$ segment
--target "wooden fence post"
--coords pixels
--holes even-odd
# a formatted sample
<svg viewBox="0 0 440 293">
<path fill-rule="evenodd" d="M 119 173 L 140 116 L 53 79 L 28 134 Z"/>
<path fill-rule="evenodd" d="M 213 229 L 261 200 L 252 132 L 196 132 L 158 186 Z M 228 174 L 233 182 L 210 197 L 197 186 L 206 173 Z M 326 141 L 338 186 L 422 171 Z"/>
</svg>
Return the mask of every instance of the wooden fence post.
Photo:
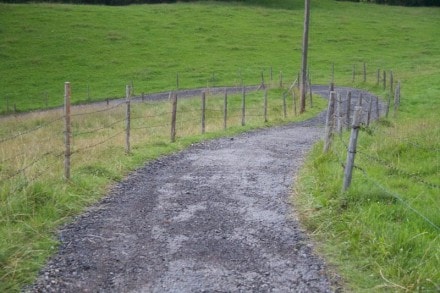
<svg viewBox="0 0 440 293">
<path fill-rule="evenodd" d="M 265 72 L 261 71 L 261 83 L 260 87 L 263 89 L 265 89 L 266 85 L 265 87 L 264 73 Z"/>
<path fill-rule="evenodd" d="M 333 90 L 332 92 L 330 92 L 328 107 L 326 119 L 325 132 L 325 136 L 324 147 L 323 152 L 326 153 L 329 151 L 333 134 L 334 120 L 334 108 L 336 96 L 336 94 Z"/>
<path fill-rule="evenodd" d="M 383 70 L 383 88 L 385 91 L 386 87 L 386 72 L 387 71 Z"/>
<path fill-rule="evenodd" d="M 354 111 L 352 129 L 349 145 L 347 152 L 347 159 L 345 167 L 344 174 L 343 186 L 342 191 L 345 192 L 349 187 L 351 183 L 352 179 L 352 173 L 354 165 L 358 135 L 359 131 L 360 119 L 362 108 L 358 106 L 356 106 Z"/>
<path fill-rule="evenodd" d="M 388 98 L 387 101 L 386 112 L 385 117 L 388 118 L 390 108 L 391 98 L 391 94 L 387 93 Z"/>
<path fill-rule="evenodd" d="M 342 135 L 342 123 L 343 125 L 342 118 L 342 98 L 340 94 L 338 92 L 337 97 L 337 104 L 336 111 L 337 109 L 336 120 L 337 118 L 336 123 L 337 121 L 336 128 L 337 126 L 336 132 L 340 135 Z"/>
<path fill-rule="evenodd" d="M 70 82 L 65 82 L 64 87 L 64 103 L 65 125 L 65 143 L 64 166 L 64 176 L 66 180 L 70 180 L 70 170 L 71 164 L 70 160 L 71 154 L 71 142 L 70 144 L 71 136 L 71 89 Z"/>
<path fill-rule="evenodd" d="M 393 82 L 394 83 L 393 73 L 394 72 L 390 71 L 390 82 L 389 80 L 390 86 L 390 92 L 393 96 L 394 94 L 394 86 Z"/>
<path fill-rule="evenodd" d="M 270 80 L 272 86 L 273 78 L 273 69 L 271 65 L 270 70 Z"/>
<path fill-rule="evenodd" d="M 351 104 L 352 94 L 350 90 L 347 94 L 347 100 L 346 117 L 346 125 L 347 131 L 350 127 L 350 118 L 351 108 Z"/>
<path fill-rule="evenodd" d="M 177 93 L 173 93 L 172 96 L 172 107 L 171 126 L 171 142 L 175 142 L 176 132 L 176 123 L 177 105 Z"/>
<path fill-rule="evenodd" d="M 245 87 L 243 87 L 242 92 L 242 116 L 241 125 L 244 126 L 245 126 L 245 121 L 246 105 L 246 101 L 245 103 L 246 98 L 246 94 Z"/>
<path fill-rule="evenodd" d="M 131 107 L 130 103 L 131 89 L 130 85 L 126 85 L 126 145 L 125 150 L 126 154 L 130 154 L 131 149 L 130 146 L 130 127 L 131 119 L 130 114 L 131 116 L 130 105 Z"/>
<path fill-rule="evenodd" d="M 224 108 L 223 106 L 224 114 L 224 124 L 223 122 L 224 130 L 228 129 L 227 128 L 227 120 L 228 102 L 227 89 L 225 89 L 224 98 Z"/>
<path fill-rule="evenodd" d="M 265 90 L 264 95 L 264 121 L 265 123 L 268 122 L 267 115 L 267 102 L 268 104 L 267 90 Z"/>
<path fill-rule="evenodd" d="M 297 105 L 295 92 L 296 91 L 292 90 L 293 106 L 293 111 L 295 116 L 297 116 Z"/>
<path fill-rule="evenodd" d="M 206 100 L 206 95 L 204 91 L 202 93 L 201 100 L 202 98 L 201 105 L 201 133 L 204 134 L 205 132 L 205 122 Z"/>
</svg>

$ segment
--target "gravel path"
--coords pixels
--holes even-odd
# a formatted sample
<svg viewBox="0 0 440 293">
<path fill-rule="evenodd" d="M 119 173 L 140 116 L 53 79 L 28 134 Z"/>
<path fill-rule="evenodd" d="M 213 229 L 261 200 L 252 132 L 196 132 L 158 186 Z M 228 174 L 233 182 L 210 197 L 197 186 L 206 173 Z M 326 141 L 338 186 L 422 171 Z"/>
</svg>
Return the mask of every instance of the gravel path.
<svg viewBox="0 0 440 293">
<path fill-rule="evenodd" d="M 146 165 L 115 186 L 107 197 L 60 232 L 61 247 L 59 251 L 42 271 L 36 283 L 27 291 L 38 292 L 334 292 L 337 285 L 330 279 L 323 261 L 313 253 L 312 245 L 300 229 L 290 202 L 291 190 L 295 173 L 300 167 L 307 152 L 314 143 L 322 137 L 324 113 L 314 119 L 285 126 L 251 132 L 231 138 L 224 138 L 201 143 L 179 153 L 159 159 Z M 327 87 L 314 87 L 315 92 L 328 95 Z"/>
</svg>

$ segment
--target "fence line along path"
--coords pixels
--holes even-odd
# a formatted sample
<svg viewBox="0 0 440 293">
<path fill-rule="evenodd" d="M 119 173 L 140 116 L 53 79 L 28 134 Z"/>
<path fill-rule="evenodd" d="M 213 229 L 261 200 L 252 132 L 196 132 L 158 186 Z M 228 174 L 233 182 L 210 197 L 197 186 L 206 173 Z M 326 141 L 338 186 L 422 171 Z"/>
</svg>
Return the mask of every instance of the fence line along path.
<svg viewBox="0 0 440 293">
<path fill-rule="evenodd" d="M 61 245 L 59 251 L 42 271 L 36 283 L 27 291 L 42 292 L 79 292 L 83 291 L 122 292 L 180 292 L 223 291 L 268 292 L 272 291 L 289 292 L 332 292 L 337 284 L 331 279 L 324 262 L 314 254 L 312 245 L 301 231 L 290 204 L 290 196 L 294 177 L 310 147 L 323 136 L 325 114 L 304 122 L 246 133 L 232 138 L 223 138 L 197 144 L 184 151 L 152 162 L 138 170 L 116 185 L 105 199 L 63 229 L 60 234 Z M 316 92 L 328 95 L 328 87 L 316 88 Z"/>
</svg>

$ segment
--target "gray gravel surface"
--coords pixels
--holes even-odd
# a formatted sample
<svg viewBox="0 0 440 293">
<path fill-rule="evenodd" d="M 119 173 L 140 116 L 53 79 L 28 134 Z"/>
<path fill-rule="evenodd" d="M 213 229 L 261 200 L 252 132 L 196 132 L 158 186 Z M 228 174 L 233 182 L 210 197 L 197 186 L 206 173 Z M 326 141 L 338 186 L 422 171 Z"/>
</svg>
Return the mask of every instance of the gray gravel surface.
<svg viewBox="0 0 440 293">
<path fill-rule="evenodd" d="M 331 292 L 339 290 L 335 280 L 330 278 L 325 263 L 314 254 L 312 245 L 300 228 L 291 203 L 291 191 L 295 175 L 311 146 L 322 137 L 324 113 L 313 119 L 305 122 L 251 132 L 234 137 L 218 139 L 194 145 L 187 150 L 154 161 L 137 170 L 113 188 L 107 197 L 60 231 L 61 247 L 42 271 L 35 284 L 26 291 L 39 292 Z M 328 89 L 315 87 L 315 92 L 328 95 Z"/>
</svg>

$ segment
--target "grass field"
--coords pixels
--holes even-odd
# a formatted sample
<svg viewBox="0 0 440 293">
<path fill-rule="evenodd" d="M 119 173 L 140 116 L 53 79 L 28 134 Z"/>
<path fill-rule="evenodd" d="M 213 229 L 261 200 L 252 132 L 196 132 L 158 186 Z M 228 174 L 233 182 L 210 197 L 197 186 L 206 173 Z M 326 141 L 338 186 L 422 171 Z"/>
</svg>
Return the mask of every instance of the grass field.
<svg viewBox="0 0 440 293">
<path fill-rule="evenodd" d="M 440 125 L 438 114 L 440 110 L 440 9 L 391 7 L 325 0 L 313 1 L 310 43 L 310 70 L 313 83 L 329 83 L 332 63 L 335 67 L 335 83 L 368 89 L 386 98 L 386 91 L 375 85 L 376 69 L 393 70 L 396 79 L 402 81 L 402 104 L 397 117 L 383 120 L 360 135 L 360 150 L 371 157 L 358 155 L 356 162 L 368 176 L 357 169 L 351 190 L 345 194 L 340 191 L 342 173 L 340 163 L 345 154 L 343 143 L 337 139 L 331 153 L 323 156 L 319 145 L 313 150 L 300 178 L 294 203 L 301 212 L 303 222 L 318 242 L 318 248 L 342 274 L 348 291 L 439 291 L 440 285 L 439 225 Z M 71 81 L 74 103 L 124 96 L 125 85 L 133 83 L 136 93 L 174 90 L 178 74 L 180 88 L 246 84 L 259 84 L 262 71 L 268 81 L 271 66 L 276 81 L 281 70 L 287 84 L 295 79 L 300 65 L 303 1 L 256 1 L 250 6 L 234 3 L 206 2 L 190 4 L 115 7 L 42 4 L 14 5 L 0 4 L 0 113 L 11 112 L 15 103 L 18 111 L 60 106 L 63 100 L 63 82 Z M 63 166 L 50 155 L 38 162 L 39 168 L 11 181 L 3 181 L 1 190 L 0 273 L 0 291 L 15 291 L 32 280 L 39 267 L 57 246 L 52 234 L 56 227 L 104 194 L 109 185 L 146 160 L 186 147 L 192 142 L 216 136 L 236 133 L 244 129 L 232 127 L 225 133 L 212 127 L 211 134 L 199 136 L 199 125 L 181 125 L 181 130 L 195 128 L 173 145 L 165 139 L 148 143 L 140 131 L 131 156 L 124 155 L 122 137 L 110 148 L 100 147 L 76 156 L 75 176 L 70 184 L 64 184 L 60 175 Z M 51 148 L 62 148 L 62 133 L 43 128 L 27 140 L 21 140 L 18 145 L 24 147 L 32 145 L 28 159 L 14 162 L 23 167 Z M 0 138 L 31 129 L 63 115 L 55 109 L 51 116 L 29 115 L 1 119 Z M 116 112 L 111 115 L 98 116 L 76 123 L 84 131 L 75 141 L 77 148 L 85 147 L 94 139 L 99 142 L 101 137 L 89 137 L 86 132 L 120 120 L 122 113 Z M 18 144 L 2 144 L 0 170 L 6 175 L 14 171 L 3 161 L 13 156 Z M 352 83 L 353 64 L 360 72 L 363 62 L 368 66 L 367 82 L 363 83 L 359 74 Z M 42 180 L 34 180 L 49 164 L 51 168 Z M 113 155 L 107 163 L 100 159 L 107 154 Z M 281 92 L 274 90 L 272 99 L 279 99 Z M 147 108 L 139 108 L 139 115 L 146 115 Z M 57 144 L 41 138 L 53 136 Z M 247 127 L 264 126 L 260 121 Z M 191 107 L 200 107 L 197 99 Z M 260 95 L 253 102 L 261 104 Z M 282 119 L 270 123 L 283 123 Z M 319 109 L 318 105 L 308 115 Z"/>
</svg>

